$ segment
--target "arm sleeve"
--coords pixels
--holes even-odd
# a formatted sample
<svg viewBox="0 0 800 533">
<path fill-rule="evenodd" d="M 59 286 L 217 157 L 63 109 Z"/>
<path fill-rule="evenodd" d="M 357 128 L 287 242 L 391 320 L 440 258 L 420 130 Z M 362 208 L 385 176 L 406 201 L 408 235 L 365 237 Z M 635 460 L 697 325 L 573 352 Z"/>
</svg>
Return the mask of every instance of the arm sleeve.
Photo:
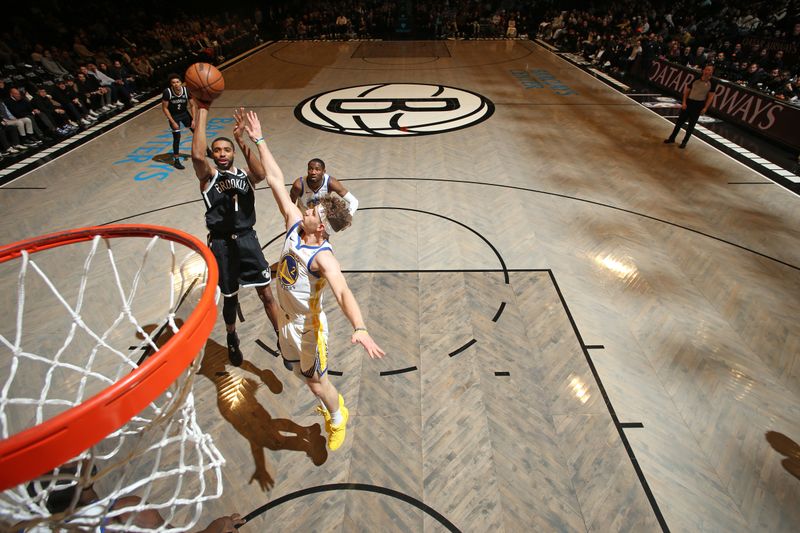
<svg viewBox="0 0 800 533">
<path fill-rule="evenodd" d="M 352 217 L 354 215 L 358 207 L 359 203 L 356 197 L 349 191 L 343 198 L 348 204 L 348 209 Z"/>
</svg>

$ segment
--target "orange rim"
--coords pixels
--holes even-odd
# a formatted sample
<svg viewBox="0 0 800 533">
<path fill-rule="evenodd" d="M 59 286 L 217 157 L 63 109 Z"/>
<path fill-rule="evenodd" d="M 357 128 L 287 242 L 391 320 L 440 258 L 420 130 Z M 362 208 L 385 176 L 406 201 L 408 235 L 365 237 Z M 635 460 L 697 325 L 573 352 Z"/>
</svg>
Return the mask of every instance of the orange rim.
<svg viewBox="0 0 800 533">
<path fill-rule="evenodd" d="M 47 249 L 90 240 L 99 235 L 108 238 L 157 236 L 183 245 L 201 255 L 207 264 L 207 284 L 196 307 L 176 334 L 134 371 L 89 399 L 40 424 L 0 441 L 0 492 L 35 478 L 61 465 L 102 440 L 109 434 L 121 427 L 167 389 L 191 363 L 205 343 L 215 323 L 217 312 L 215 297 L 218 274 L 217 264 L 212 253 L 201 240 L 184 232 L 171 228 L 149 225 L 114 225 L 110 226 L 81 228 L 54 233 L 8 245 L 0 248 L 0 263 L 19 257 L 24 249 L 30 254 Z"/>
</svg>

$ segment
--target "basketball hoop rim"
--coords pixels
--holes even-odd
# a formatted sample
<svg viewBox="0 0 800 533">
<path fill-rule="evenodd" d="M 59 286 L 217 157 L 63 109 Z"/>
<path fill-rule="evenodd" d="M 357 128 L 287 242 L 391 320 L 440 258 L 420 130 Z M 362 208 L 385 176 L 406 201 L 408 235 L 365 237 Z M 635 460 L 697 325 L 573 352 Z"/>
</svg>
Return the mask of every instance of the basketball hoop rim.
<svg viewBox="0 0 800 533">
<path fill-rule="evenodd" d="M 205 343 L 215 323 L 217 312 L 215 296 L 218 277 L 218 267 L 212 252 L 200 239 L 177 229 L 152 225 L 110 225 L 80 228 L 48 234 L 0 247 L 0 264 L 19 257 L 25 249 L 29 254 L 57 247 L 91 240 L 96 236 L 111 238 L 157 236 L 185 246 L 201 255 L 207 264 L 207 281 L 197 305 L 180 329 L 162 347 L 131 373 L 80 404 L 43 422 L 0 441 L 0 492 L 35 478 L 65 463 L 121 427 L 167 389 L 191 363 Z"/>
</svg>

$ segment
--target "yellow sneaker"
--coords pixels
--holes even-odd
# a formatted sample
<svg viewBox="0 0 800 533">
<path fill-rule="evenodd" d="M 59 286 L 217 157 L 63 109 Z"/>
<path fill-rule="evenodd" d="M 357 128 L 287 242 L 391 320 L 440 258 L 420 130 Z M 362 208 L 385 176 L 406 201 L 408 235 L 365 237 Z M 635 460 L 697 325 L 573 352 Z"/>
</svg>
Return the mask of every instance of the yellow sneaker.
<svg viewBox="0 0 800 533">
<path fill-rule="evenodd" d="M 340 409 L 342 416 L 342 422 L 338 425 L 335 426 L 329 423 L 327 428 L 330 428 L 328 432 L 328 447 L 333 451 L 339 448 L 343 443 L 345 439 L 346 425 L 349 418 L 349 412 L 347 408 L 342 405 Z"/>
<path fill-rule="evenodd" d="M 321 406 L 316 406 L 316 412 L 324 417 L 325 423 L 325 429 L 328 434 L 330 434 L 330 421 L 331 419 L 329 411 Z"/>
<path fill-rule="evenodd" d="M 331 417 L 329 411 L 318 405 L 316 408 L 316 412 L 324 417 L 325 421 L 325 430 L 329 435 L 331 431 L 330 426 Z M 339 408 L 344 407 L 344 400 L 341 394 L 338 395 L 339 401 Z"/>
</svg>

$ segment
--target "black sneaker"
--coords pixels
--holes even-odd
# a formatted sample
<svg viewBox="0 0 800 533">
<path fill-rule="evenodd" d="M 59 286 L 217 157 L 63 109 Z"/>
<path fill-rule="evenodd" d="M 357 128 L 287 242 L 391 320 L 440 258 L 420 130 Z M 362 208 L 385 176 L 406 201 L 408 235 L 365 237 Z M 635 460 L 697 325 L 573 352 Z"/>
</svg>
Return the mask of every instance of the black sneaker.
<svg viewBox="0 0 800 533">
<path fill-rule="evenodd" d="M 664 144 L 670 144 L 674 143 L 674 140 L 669 138 L 668 138 L 664 140 Z"/>
<path fill-rule="evenodd" d="M 238 336 L 235 331 L 227 334 L 227 338 L 228 356 L 229 360 L 232 365 L 237 367 L 241 365 L 243 361 L 243 357 L 242 353 L 239 348 L 239 340 Z"/>
<path fill-rule="evenodd" d="M 173 166 L 177 169 L 183 170 L 186 167 L 180 162 L 182 161 L 178 158 L 175 158 L 174 161 Z"/>
</svg>

